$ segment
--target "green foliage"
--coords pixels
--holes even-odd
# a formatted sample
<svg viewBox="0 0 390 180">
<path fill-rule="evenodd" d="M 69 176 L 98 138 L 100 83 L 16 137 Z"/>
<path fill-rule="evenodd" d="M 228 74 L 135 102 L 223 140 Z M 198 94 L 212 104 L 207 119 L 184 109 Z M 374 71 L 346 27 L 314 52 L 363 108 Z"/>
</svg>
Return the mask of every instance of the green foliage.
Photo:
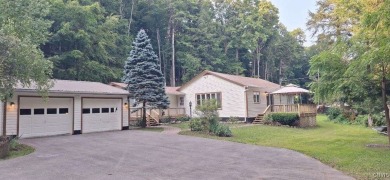
<svg viewBox="0 0 390 180">
<path fill-rule="evenodd" d="M 294 126 L 297 120 L 298 122 L 299 118 L 299 117 L 297 113 L 271 113 L 267 116 L 268 122 L 271 118 L 273 123 L 277 122 L 283 125 L 285 125 Z"/>
<path fill-rule="evenodd" d="M 191 119 L 191 117 L 187 116 L 181 116 L 177 118 L 177 121 L 184 122 L 190 121 Z"/>
<path fill-rule="evenodd" d="M 171 123 L 173 120 L 173 118 L 169 116 L 168 117 L 164 117 L 160 119 L 160 123 Z"/>
<path fill-rule="evenodd" d="M 332 120 L 335 119 L 340 115 L 342 115 L 342 109 L 341 109 L 337 107 L 330 107 L 330 109 L 329 107 L 325 113 L 328 117 L 328 118 Z"/>
<path fill-rule="evenodd" d="M 203 121 L 199 118 L 192 118 L 190 121 L 189 126 L 192 132 L 193 131 L 203 131 L 204 129 Z"/>
<path fill-rule="evenodd" d="M 230 116 L 228 120 L 226 121 L 233 124 L 234 124 L 238 122 L 239 121 L 239 117 Z"/>
<path fill-rule="evenodd" d="M 12 97 L 14 88 L 19 83 L 25 86 L 35 84 L 39 92 L 44 93 L 51 87 L 50 80 L 52 69 L 52 63 L 45 58 L 42 52 L 39 48 L 41 44 L 46 42 L 48 34 L 48 29 L 52 22 L 43 18 L 48 14 L 48 9 L 50 8 L 49 1 L 45 0 L 33 0 L 29 1 L 19 0 L 10 1 L 6 0 L 0 0 L 0 85 L 0 101 L 4 101 Z"/>
<path fill-rule="evenodd" d="M 209 132 L 219 136 L 229 137 L 232 136 L 232 135 L 228 126 L 221 125 L 217 110 L 218 110 L 218 106 L 216 100 L 211 99 L 213 100 L 204 101 L 201 105 L 196 106 L 196 114 L 198 114 L 200 123 L 196 121 L 193 122 L 196 127 L 200 124 L 202 127 L 202 129 Z M 190 128 L 191 126 L 191 121 L 190 123 Z"/>
<path fill-rule="evenodd" d="M 231 137 L 232 135 L 232 133 L 229 127 L 229 126 L 223 124 L 219 124 L 215 130 L 214 129 L 214 134 L 220 137 Z"/>
</svg>

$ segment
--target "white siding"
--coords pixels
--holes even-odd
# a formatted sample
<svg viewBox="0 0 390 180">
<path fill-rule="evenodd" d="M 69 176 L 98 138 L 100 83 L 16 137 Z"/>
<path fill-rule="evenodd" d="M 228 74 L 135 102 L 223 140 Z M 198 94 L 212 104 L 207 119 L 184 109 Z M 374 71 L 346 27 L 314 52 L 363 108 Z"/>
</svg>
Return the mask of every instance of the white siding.
<svg viewBox="0 0 390 180">
<path fill-rule="evenodd" d="M 127 95 L 104 95 L 82 94 L 70 94 L 50 93 L 49 96 L 75 97 L 74 98 L 74 130 L 81 130 L 81 98 L 84 97 L 99 97 L 110 98 L 108 97 L 117 98 L 123 98 L 123 105 L 122 103 L 123 109 L 123 126 L 128 126 L 128 112 L 126 108 L 124 107 L 124 103 L 127 102 Z M 18 96 L 40 96 L 36 93 L 15 93 L 13 98 L 9 100 L 7 104 L 7 114 L 6 131 L 7 135 L 17 135 L 17 120 L 18 100 Z M 9 106 L 10 101 L 15 103 L 14 107 Z M 0 117 L 1 120 L 3 118 L 1 117 Z M 2 131 L 2 127 L 1 125 L 1 129 Z"/>
<path fill-rule="evenodd" d="M 249 88 L 247 91 L 248 112 L 248 117 L 255 117 L 259 114 L 264 112 L 264 111 L 267 107 L 267 97 L 265 92 L 260 90 L 259 88 Z M 256 103 L 254 102 L 253 93 L 255 92 L 260 92 L 260 103 Z"/>
<path fill-rule="evenodd" d="M 17 133 L 17 118 L 18 102 L 17 104 L 18 99 L 16 95 L 14 95 L 14 97 L 8 101 L 6 109 L 7 109 L 6 118 L 7 119 L 6 126 L 6 134 L 9 135 L 16 135 Z M 16 104 L 13 106 L 9 106 L 10 102 L 14 102 Z"/>
<path fill-rule="evenodd" d="M 123 120 L 122 127 L 125 127 L 129 125 L 129 116 L 128 112 L 129 114 L 128 107 L 130 106 L 128 101 L 127 97 L 123 97 L 123 101 L 122 99 L 123 105 L 122 103 L 123 109 Z M 124 103 L 127 103 L 127 106 L 124 106 Z"/>
<path fill-rule="evenodd" d="M 178 106 L 178 97 L 175 95 L 171 94 L 167 94 L 168 98 L 170 102 L 169 108 L 177 108 Z"/>
<path fill-rule="evenodd" d="M 196 107 L 196 100 L 195 98 L 196 94 L 200 93 L 221 92 L 222 100 L 222 109 L 218 111 L 220 117 L 228 117 L 232 116 L 241 117 L 245 117 L 245 106 L 246 108 L 245 99 L 245 88 L 243 87 L 222 79 L 212 75 L 206 75 L 201 77 L 182 89 L 181 92 L 185 93 L 185 101 L 184 103 L 186 111 L 186 114 L 190 114 L 189 102 L 192 101 L 192 106 L 193 116 L 197 116 L 195 115 L 194 110 Z"/>
<path fill-rule="evenodd" d="M 74 131 L 80 131 L 81 129 L 81 114 L 82 116 L 81 111 L 81 97 L 78 95 L 77 94 L 74 98 L 74 107 L 75 105 L 74 110 Z"/>
<path fill-rule="evenodd" d="M 3 113 L 4 107 L 4 103 L 0 101 L 0 136 L 3 135 L 3 121 L 4 115 L 3 117 L 4 111 Z"/>
</svg>

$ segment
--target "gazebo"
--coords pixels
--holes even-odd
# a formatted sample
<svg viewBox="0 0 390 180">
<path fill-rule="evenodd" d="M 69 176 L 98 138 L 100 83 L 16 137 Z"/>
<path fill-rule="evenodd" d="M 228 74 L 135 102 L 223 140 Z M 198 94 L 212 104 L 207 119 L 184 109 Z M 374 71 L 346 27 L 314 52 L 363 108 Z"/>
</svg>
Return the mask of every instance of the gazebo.
<svg viewBox="0 0 390 180">
<path fill-rule="evenodd" d="M 294 100 L 298 99 L 298 104 L 302 104 L 302 95 L 309 95 L 310 91 L 299 87 L 296 85 L 292 84 L 288 84 L 280 89 L 269 94 L 273 95 L 273 103 L 276 104 L 282 105 L 296 104 L 296 101 Z"/>
</svg>

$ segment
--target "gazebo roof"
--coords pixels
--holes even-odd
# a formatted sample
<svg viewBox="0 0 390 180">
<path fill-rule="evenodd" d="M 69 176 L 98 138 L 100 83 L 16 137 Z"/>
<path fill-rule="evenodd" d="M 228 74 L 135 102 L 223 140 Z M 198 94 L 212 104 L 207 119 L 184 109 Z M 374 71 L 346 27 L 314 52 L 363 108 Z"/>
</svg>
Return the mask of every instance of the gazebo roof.
<svg viewBox="0 0 390 180">
<path fill-rule="evenodd" d="M 272 94 L 297 94 L 310 93 L 310 91 L 299 87 L 293 84 L 289 84 L 284 87 L 278 90 L 271 93 Z"/>
</svg>

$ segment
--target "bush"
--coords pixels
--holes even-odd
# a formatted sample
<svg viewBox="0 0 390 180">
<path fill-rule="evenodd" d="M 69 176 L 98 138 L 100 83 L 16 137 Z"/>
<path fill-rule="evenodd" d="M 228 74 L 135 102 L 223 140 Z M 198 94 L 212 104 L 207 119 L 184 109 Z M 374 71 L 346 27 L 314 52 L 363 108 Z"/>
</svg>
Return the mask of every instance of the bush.
<svg viewBox="0 0 390 180">
<path fill-rule="evenodd" d="M 381 113 L 375 114 L 372 115 L 373 125 L 374 126 L 382 126 L 386 125 L 386 122 L 385 115 L 382 111 Z"/>
<path fill-rule="evenodd" d="M 283 125 L 285 125 L 294 126 L 299 119 L 299 117 L 297 113 L 272 113 L 266 116 L 266 121 L 270 121 L 270 119 L 273 123 L 277 122 Z"/>
<path fill-rule="evenodd" d="M 221 124 L 219 124 L 215 130 L 214 134 L 220 137 L 231 137 L 232 135 L 232 133 L 229 127 L 225 125 Z"/>
<path fill-rule="evenodd" d="M 173 119 L 172 117 L 168 116 L 169 117 L 165 117 L 159 120 L 160 123 L 172 123 Z"/>
<path fill-rule="evenodd" d="M 190 121 L 191 118 L 188 116 L 180 116 L 182 117 L 178 117 L 177 120 L 178 121 L 185 122 Z"/>
<path fill-rule="evenodd" d="M 335 122 L 343 124 L 351 124 L 348 118 L 347 118 L 342 114 L 338 115 L 335 119 L 332 120 Z"/>
<path fill-rule="evenodd" d="M 227 121 L 227 122 L 234 124 L 238 122 L 239 120 L 239 118 L 237 117 L 230 116 L 228 120 Z"/>
<path fill-rule="evenodd" d="M 202 120 L 199 118 L 195 118 L 191 119 L 189 123 L 189 128 L 190 126 L 191 131 L 203 131 L 204 129 L 204 125 L 202 124 Z"/>
<path fill-rule="evenodd" d="M 334 120 L 335 119 L 340 115 L 342 114 L 342 110 L 340 108 L 336 107 L 332 107 L 328 108 L 325 114 L 327 115 L 330 120 Z"/>
<path fill-rule="evenodd" d="M 358 115 L 355 119 L 353 123 L 354 124 L 358 124 L 368 126 L 368 115 Z"/>
</svg>

